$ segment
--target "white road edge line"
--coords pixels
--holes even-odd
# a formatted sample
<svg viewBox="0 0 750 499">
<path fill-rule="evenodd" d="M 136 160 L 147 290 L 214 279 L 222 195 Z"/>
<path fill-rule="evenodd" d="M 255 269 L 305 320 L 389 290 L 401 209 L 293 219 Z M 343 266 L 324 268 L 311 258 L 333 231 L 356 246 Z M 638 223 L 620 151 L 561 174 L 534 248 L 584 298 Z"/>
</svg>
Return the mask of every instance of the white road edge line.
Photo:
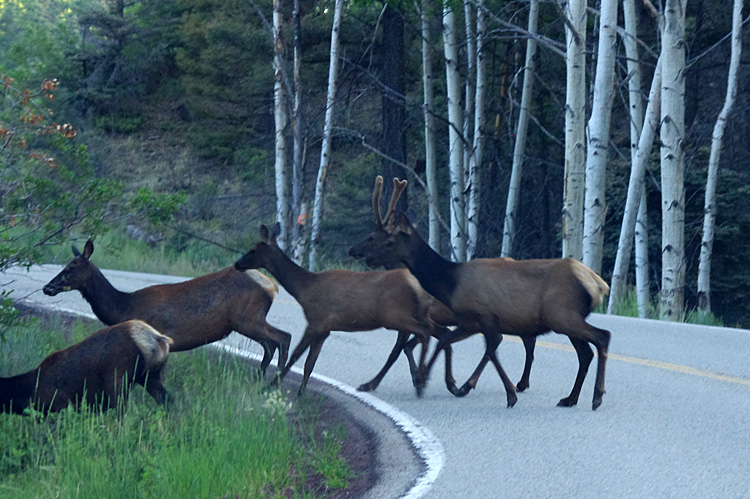
<svg viewBox="0 0 750 499">
<path fill-rule="evenodd" d="M 417 499 L 423 497 L 434 483 L 443 467 L 444 451 L 442 444 L 428 428 L 407 413 L 368 393 L 357 391 L 354 387 L 324 375 L 312 373 L 311 377 L 329 385 L 369 406 L 392 420 L 411 442 L 425 465 L 425 470 L 417 478 L 415 484 L 399 499 Z M 243 349 L 227 345 L 221 341 L 210 345 L 234 355 L 250 359 L 261 360 L 261 356 Z M 57 306 L 50 307 L 46 308 L 98 320 L 94 314 Z M 303 369 L 296 367 L 292 367 L 293 371 L 299 374 L 303 374 Z"/>
</svg>

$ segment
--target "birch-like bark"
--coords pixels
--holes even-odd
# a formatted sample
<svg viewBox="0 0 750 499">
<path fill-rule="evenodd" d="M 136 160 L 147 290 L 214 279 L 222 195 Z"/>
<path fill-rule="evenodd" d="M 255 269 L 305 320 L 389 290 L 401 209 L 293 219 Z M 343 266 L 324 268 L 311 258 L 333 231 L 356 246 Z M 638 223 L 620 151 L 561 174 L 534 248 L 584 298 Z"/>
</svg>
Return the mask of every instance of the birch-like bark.
<svg viewBox="0 0 750 499">
<path fill-rule="evenodd" d="M 339 64 L 338 52 L 339 48 L 339 36 L 343 5 L 343 0 L 335 0 L 334 14 L 331 37 L 328 87 L 327 92 L 326 107 L 320 163 L 316 183 L 312 222 L 311 241 L 309 259 L 309 270 L 317 271 L 317 251 L 320 245 L 321 225 L 324 209 L 324 196 L 326 180 L 330 161 L 331 147 L 331 134 L 333 122 L 333 112 L 336 93 L 336 86 Z"/>
<path fill-rule="evenodd" d="M 436 174 L 435 145 L 435 130 L 433 112 L 433 80 L 432 63 L 430 55 L 432 48 L 432 39 L 429 18 L 429 0 L 422 0 L 421 9 L 422 51 L 423 85 L 424 104 L 423 102 L 424 120 L 425 150 L 425 164 L 428 201 L 428 237 L 429 245 L 436 251 L 440 251 L 440 228 L 439 219 L 438 188 Z"/>
<path fill-rule="evenodd" d="M 641 69 L 637 39 L 637 31 L 638 19 L 634 0 L 623 0 L 623 6 L 625 30 L 623 41 L 625 48 L 627 61 L 631 143 L 631 169 L 636 157 L 643 123 L 644 105 L 641 93 Z M 648 306 L 650 302 L 649 278 L 648 237 L 648 225 L 645 183 L 641 188 L 641 194 L 635 228 L 635 274 L 637 309 L 639 318 L 646 318 L 648 314 Z"/>
<path fill-rule="evenodd" d="M 481 174 L 480 169 L 482 164 L 484 141 L 484 116 L 485 94 L 486 66 L 485 48 L 486 42 L 486 30 L 485 1 L 481 0 L 477 8 L 476 49 L 476 80 L 474 106 L 474 118 L 473 145 L 469 161 L 469 173 L 468 182 L 469 200 L 467 214 L 467 259 L 473 258 L 476 253 L 478 237 L 481 185 Z"/>
<path fill-rule="evenodd" d="M 303 212 L 304 161 L 305 151 L 303 130 L 302 99 L 301 64 L 302 56 L 301 35 L 300 0 L 294 0 L 293 9 L 294 64 L 294 83 L 293 126 L 293 167 L 292 190 L 292 235 L 290 240 L 291 248 L 291 257 L 298 265 L 302 264 L 304 243 L 304 230 L 307 214 Z"/>
<path fill-rule="evenodd" d="M 615 51 L 617 40 L 617 24 L 618 0 L 602 0 L 600 14 L 597 59 L 592 109 L 588 127 L 588 137 L 585 173 L 584 225 L 583 240 L 583 263 L 596 272 L 601 273 L 604 227 L 607 211 L 605 195 L 606 177 L 606 165 L 609 145 L 611 112 L 614 90 L 614 73 Z"/>
<path fill-rule="evenodd" d="M 286 146 L 285 133 L 288 119 L 286 105 L 286 99 L 283 84 L 284 47 L 281 35 L 283 20 L 281 9 L 281 0 L 273 0 L 273 27 L 274 49 L 274 110 L 275 132 L 275 160 L 274 164 L 277 214 L 277 220 L 280 224 L 281 230 L 278 240 L 279 247 L 283 250 L 287 249 L 289 239 L 288 234 L 289 221 L 288 208 L 289 204 L 286 171 Z"/>
<path fill-rule="evenodd" d="M 632 163 L 627 195 L 615 264 L 613 271 L 608 307 L 608 314 L 615 314 L 624 294 L 628 269 L 635 233 L 637 216 L 642 197 L 646 167 L 652 149 L 660 119 L 662 91 L 662 63 L 661 58 L 657 63 L 649 94 L 649 99 L 645 114 L 645 120 Z"/>
<path fill-rule="evenodd" d="M 660 137 L 662 145 L 660 154 L 662 187 L 662 271 L 660 305 L 660 315 L 662 319 L 673 320 L 682 320 L 684 305 L 685 266 L 684 239 L 684 220 L 685 198 L 684 192 L 685 84 L 685 0 L 667 0 L 665 4 L 664 29 L 662 56 L 662 103 Z"/>
<path fill-rule="evenodd" d="M 563 256 L 582 260 L 582 248 L 584 192 L 585 158 L 585 111 L 586 89 L 585 82 L 586 58 L 586 0 L 569 0 L 565 14 L 569 22 L 566 26 L 566 95 L 565 118 L 565 175 L 562 226 L 563 234 Z"/>
<path fill-rule="evenodd" d="M 537 49 L 537 42 L 534 36 L 537 32 L 539 4 L 538 0 L 530 0 L 528 27 L 529 36 L 527 42 L 523 81 L 522 93 L 513 154 L 513 161 L 506 207 L 501 252 L 501 257 L 511 257 L 513 253 L 513 248 L 516 232 L 515 225 L 525 153 L 525 149 L 534 79 Z"/>
<path fill-rule="evenodd" d="M 738 71 L 742 46 L 742 16 L 743 0 L 735 0 L 733 10 L 732 36 L 730 62 L 727 85 L 727 92 L 724 104 L 713 129 L 711 148 L 708 167 L 704 208 L 704 219 L 697 285 L 698 295 L 698 305 L 700 309 L 707 311 L 711 310 L 710 293 L 710 276 L 716 212 L 716 189 L 720 156 L 726 124 L 735 102 L 737 91 Z"/>
<path fill-rule="evenodd" d="M 464 18 L 466 42 L 466 70 L 462 134 L 464 139 L 464 154 L 463 161 L 465 193 L 470 197 L 470 163 L 473 150 L 473 118 L 475 111 L 475 82 L 477 55 L 477 35 L 473 21 L 472 0 L 464 0 Z M 467 252 L 467 258 L 470 258 L 468 246 L 470 242 L 469 229 L 466 224 Z M 465 224 L 468 220 L 469 201 L 465 202 Z"/>
<path fill-rule="evenodd" d="M 466 246 L 464 220 L 465 214 L 465 209 L 463 173 L 463 143 L 461 135 L 462 125 L 460 98 L 460 75 L 458 69 L 458 52 L 456 38 L 456 25 L 455 14 L 449 4 L 445 3 L 443 10 L 443 41 L 445 57 L 447 90 L 449 130 L 449 151 L 450 202 L 451 256 L 452 261 L 466 261 Z"/>
</svg>

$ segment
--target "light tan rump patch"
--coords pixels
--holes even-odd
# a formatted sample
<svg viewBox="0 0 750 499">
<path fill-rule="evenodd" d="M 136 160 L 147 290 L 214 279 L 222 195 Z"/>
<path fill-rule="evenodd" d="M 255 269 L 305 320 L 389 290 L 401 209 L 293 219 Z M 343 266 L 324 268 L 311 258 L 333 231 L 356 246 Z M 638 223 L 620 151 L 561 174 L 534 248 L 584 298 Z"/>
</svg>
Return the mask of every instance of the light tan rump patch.
<svg viewBox="0 0 750 499">
<path fill-rule="evenodd" d="M 273 298 L 275 297 L 279 290 L 279 288 L 277 284 L 259 271 L 254 269 L 250 269 L 243 272 L 253 280 L 259 285 Z"/>
<path fill-rule="evenodd" d="M 151 326 L 144 322 L 139 320 L 129 321 L 131 337 L 143 354 L 146 361 L 146 371 L 165 362 L 169 352 L 169 346 L 174 342 L 171 338 L 160 333 Z"/>
<path fill-rule="evenodd" d="M 570 260 L 573 272 L 578 280 L 585 288 L 592 298 L 592 310 L 599 306 L 602 302 L 604 297 L 609 293 L 609 285 L 598 275 L 592 270 L 577 260 Z"/>
</svg>

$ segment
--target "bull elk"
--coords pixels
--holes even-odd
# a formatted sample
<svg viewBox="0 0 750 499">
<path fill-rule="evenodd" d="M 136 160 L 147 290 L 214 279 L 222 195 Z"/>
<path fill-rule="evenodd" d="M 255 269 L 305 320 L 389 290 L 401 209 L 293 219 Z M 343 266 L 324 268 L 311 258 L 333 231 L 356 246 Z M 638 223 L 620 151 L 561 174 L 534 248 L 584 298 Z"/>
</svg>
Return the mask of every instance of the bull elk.
<svg viewBox="0 0 750 499">
<path fill-rule="evenodd" d="M 571 407 L 577 403 L 583 383 L 593 356 L 589 343 L 597 347 L 598 363 L 592 406 L 595 411 L 601 404 L 604 388 L 606 359 L 611 332 L 589 325 L 585 319 L 609 291 L 609 287 L 598 275 L 578 261 L 571 259 L 545 259 L 517 261 L 509 258 L 477 259 L 462 263 L 451 262 L 441 257 L 421 238 L 403 213 L 391 213 L 385 225 L 389 237 L 374 248 L 367 259 L 368 265 L 389 265 L 400 261 L 415 275 L 424 289 L 451 309 L 454 313 L 459 327 L 467 331 L 481 331 L 485 338 L 486 350 L 483 359 L 465 386 L 474 385 L 485 364 L 489 361 L 493 363 L 505 387 L 508 407 L 512 407 L 517 401 L 516 390 L 503 369 L 496 355 L 496 350 L 504 334 L 533 337 L 552 331 L 568 336 L 576 351 L 579 362 L 579 368 L 571 394 L 559 401 L 558 406 Z"/>
<path fill-rule="evenodd" d="M 435 336 L 438 340 L 438 345 L 426 368 L 428 374 L 439 353 L 444 350 L 446 357 L 445 376 L 446 386 L 450 392 L 456 396 L 464 396 L 477 384 L 479 373 L 474 381 L 473 386 L 467 384 L 458 389 L 452 376 L 451 359 L 451 344 L 477 333 L 464 331 L 460 328 L 452 330 L 446 328 L 456 326 L 457 322 L 453 313 L 446 305 L 435 299 L 431 305 L 429 311 L 430 317 L 439 326 L 435 331 Z M 387 240 L 390 235 L 384 226 L 383 220 L 387 220 L 394 211 L 399 198 L 407 185 L 407 180 L 393 179 L 394 187 L 385 217 L 380 214 L 380 199 L 383 187 L 383 177 L 379 175 L 376 178 L 372 201 L 375 218 L 375 228 L 365 239 L 350 248 L 349 255 L 355 258 L 367 258 L 374 249 Z M 407 342 L 400 333 L 395 346 L 381 372 L 371 381 L 361 386 L 360 390 L 369 387 L 376 388 L 379 382 L 395 361 L 402 349 L 408 356 L 413 345 Z M 528 388 L 536 341 L 536 337 L 521 337 L 526 353 L 526 361 L 521 379 L 516 386 L 517 392 L 522 392 Z M 387 269 L 403 268 L 403 264 L 399 261 L 383 265 Z"/>
<path fill-rule="evenodd" d="M 167 395 L 161 377 L 173 341 L 142 321 L 133 320 L 100 330 L 84 340 L 65 349 L 51 354 L 36 368 L 23 374 L 8 378 L 0 378 L 0 412 L 23 414 L 25 408 L 33 404 L 36 409 L 45 412 L 57 412 L 72 404 L 78 407 L 84 399 L 90 405 L 101 404 L 104 409 L 116 406 L 120 397 L 126 399 L 131 381 L 142 385 L 158 403 L 164 404 Z"/>
<path fill-rule="evenodd" d="M 423 345 L 419 364 L 409 366 L 419 396 L 424 386 L 424 364 L 428 341 L 433 329 L 427 310 L 432 299 L 419 285 L 416 279 L 405 269 L 389 271 L 358 272 L 346 270 L 331 270 L 318 273 L 310 272 L 295 264 L 278 246 L 276 241 L 280 228 L 277 223 L 271 231 L 263 224 L 260 230 L 261 241 L 234 264 L 238 270 L 266 268 L 302 307 L 308 324 L 300 341 L 294 350 L 280 377 L 284 377 L 291 367 L 309 347 L 309 353 L 305 362 L 303 379 L 299 389 L 303 393 L 323 344 L 332 330 L 350 332 L 383 328 L 406 331 L 419 337 Z"/>
<path fill-rule="evenodd" d="M 174 340 L 172 351 L 184 351 L 219 340 L 229 335 L 233 330 L 260 343 L 265 350 L 261 366 L 263 373 L 271 361 L 275 350 L 279 350 L 278 367 L 282 369 L 287 359 L 291 335 L 268 324 L 266 317 L 278 288 L 271 280 L 256 271 L 240 272 L 232 267 L 184 282 L 152 286 L 127 293 L 115 289 L 90 259 L 94 250 L 93 242 L 88 240 L 82 253 L 73 246 L 74 259 L 42 289 L 46 295 L 53 296 L 65 291 L 78 290 L 90 305 L 95 315 L 107 326 L 133 319 L 143 320 Z"/>
</svg>

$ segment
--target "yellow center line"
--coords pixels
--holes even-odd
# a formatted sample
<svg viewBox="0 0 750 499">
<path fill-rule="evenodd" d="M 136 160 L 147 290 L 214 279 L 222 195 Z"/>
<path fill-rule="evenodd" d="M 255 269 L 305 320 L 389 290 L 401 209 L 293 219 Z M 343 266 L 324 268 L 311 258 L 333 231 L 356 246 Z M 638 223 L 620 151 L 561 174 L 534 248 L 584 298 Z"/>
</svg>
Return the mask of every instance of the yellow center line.
<svg viewBox="0 0 750 499">
<path fill-rule="evenodd" d="M 641 358 L 611 353 L 607 356 L 611 359 L 649 367 L 667 370 L 684 374 L 693 375 L 715 380 L 750 386 L 750 379 L 735 376 L 727 375 L 683 365 Z M 543 341 L 537 341 L 537 346 L 552 349 L 571 352 L 576 352 L 572 346 Z M 510 341 L 521 343 L 520 338 L 514 337 L 505 337 Z"/>
</svg>

